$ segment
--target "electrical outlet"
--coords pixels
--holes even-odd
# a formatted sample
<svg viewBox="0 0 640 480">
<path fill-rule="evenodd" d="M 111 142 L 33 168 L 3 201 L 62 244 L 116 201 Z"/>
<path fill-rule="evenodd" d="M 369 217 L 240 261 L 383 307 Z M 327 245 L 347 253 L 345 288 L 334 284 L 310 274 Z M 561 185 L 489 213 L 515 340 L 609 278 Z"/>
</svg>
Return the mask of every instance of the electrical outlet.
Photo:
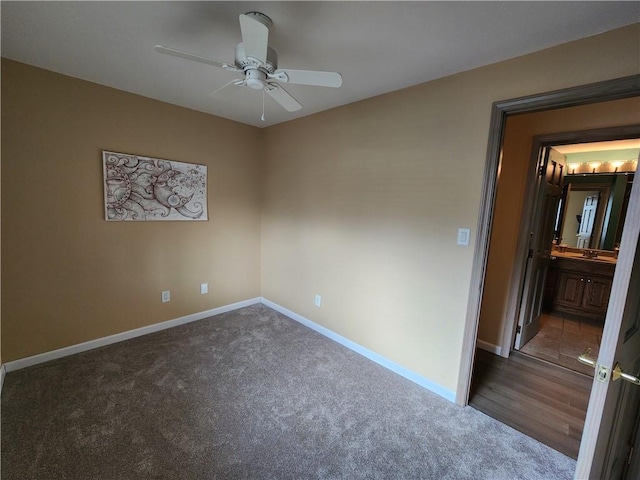
<svg viewBox="0 0 640 480">
<path fill-rule="evenodd" d="M 203 295 L 208 293 L 208 283 L 202 283 L 200 286 L 200 293 Z"/>
<path fill-rule="evenodd" d="M 165 303 L 170 302 L 170 291 L 163 291 L 162 294 L 161 299 L 162 297 L 162 303 Z"/>
<path fill-rule="evenodd" d="M 322 298 L 321 295 L 316 294 L 315 297 L 315 306 L 320 307 L 321 305 Z"/>
</svg>

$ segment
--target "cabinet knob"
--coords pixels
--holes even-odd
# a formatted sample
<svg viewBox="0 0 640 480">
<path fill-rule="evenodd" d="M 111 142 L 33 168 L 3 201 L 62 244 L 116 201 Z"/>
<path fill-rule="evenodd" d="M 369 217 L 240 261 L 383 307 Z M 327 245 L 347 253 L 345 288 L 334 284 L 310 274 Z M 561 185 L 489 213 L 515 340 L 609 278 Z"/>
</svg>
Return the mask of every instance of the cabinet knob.
<svg viewBox="0 0 640 480">
<path fill-rule="evenodd" d="M 587 283 L 591 283 L 591 280 L 589 279 L 588 278 Z"/>
<path fill-rule="evenodd" d="M 580 281 L 583 282 L 584 282 L 584 278 L 581 278 Z"/>
</svg>

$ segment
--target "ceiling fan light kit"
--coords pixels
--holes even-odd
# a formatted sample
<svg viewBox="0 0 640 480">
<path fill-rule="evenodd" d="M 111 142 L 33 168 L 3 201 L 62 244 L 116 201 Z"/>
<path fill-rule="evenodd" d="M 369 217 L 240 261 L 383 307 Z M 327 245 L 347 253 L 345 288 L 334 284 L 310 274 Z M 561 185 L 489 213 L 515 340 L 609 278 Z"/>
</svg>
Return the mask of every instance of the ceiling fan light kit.
<svg viewBox="0 0 640 480">
<path fill-rule="evenodd" d="M 342 84 L 342 76 L 336 72 L 278 69 L 277 52 L 268 45 L 268 35 L 273 23 L 269 17 L 259 12 L 249 12 L 239 16 L 240 27 L 243 41 L 236 46 L 234 65 L 161 45 L 156 45 L 155 49 L 160 53 L 217 67 L 229 71 L 243 74 L 244 78 L 231 81 L 213 92 L 216 93 L 229 85 L 244 86 L 265 92 L 286 110 L 292 112 L 301 109 L 302 105 L 281 86 L 277 82 L 293 84 L 339 88 Z"/>
<path fill-rule="evenodd" d="M 245 83 L 249 88 L 260 90 L 264 88 L 267 84 L 267 77 L 266 73 L 258 69 L 250 69 L 245 72 Z"/>
</svg>

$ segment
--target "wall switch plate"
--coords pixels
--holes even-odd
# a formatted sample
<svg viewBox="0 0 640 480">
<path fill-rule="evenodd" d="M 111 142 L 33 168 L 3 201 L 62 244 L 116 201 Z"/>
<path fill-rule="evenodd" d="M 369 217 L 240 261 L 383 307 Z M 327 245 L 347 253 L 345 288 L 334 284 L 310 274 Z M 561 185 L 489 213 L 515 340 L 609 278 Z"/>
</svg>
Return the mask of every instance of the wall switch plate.
<svg viewBox="0 0 640 480">
<path fill-rule="evenodd" d="M 203 295 L 208 293 L 208 283 L 202 283 L 200 286 L 200 293 Z"/>
<path fill-rule="evenodd" d="M 315 306 L 320 307 L 321 305 L 322 298 L 321 296 L 316 294 L 315 297 Z"/>
<path fill-rule="evenodd" d="M 170 301 L 170 291 L 163 291 L 162 294 L 162 303 L 165 303 Z"/>
<path fill-rule="evenodd" d="M 470 229 L 466 228 L 459 228 L 458 230 L 457 241 L 457 245 L 469 246 L 470 233 Z"/>
</svg>

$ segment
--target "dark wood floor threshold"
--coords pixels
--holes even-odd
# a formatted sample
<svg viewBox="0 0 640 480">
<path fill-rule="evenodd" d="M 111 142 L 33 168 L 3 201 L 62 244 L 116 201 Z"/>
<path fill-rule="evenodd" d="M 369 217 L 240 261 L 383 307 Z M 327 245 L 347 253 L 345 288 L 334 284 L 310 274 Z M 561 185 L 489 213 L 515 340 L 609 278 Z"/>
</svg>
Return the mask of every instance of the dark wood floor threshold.
<svg viewBox="0 0 640 480">
<path fill-rule="evenodd" d="M 577 458 L 593 377 L 517 352 L 512 352 L 508 359 L 482 350 L 477 351 L 469 404 L 478 410 L 573 458 Z"/>
</svg>

